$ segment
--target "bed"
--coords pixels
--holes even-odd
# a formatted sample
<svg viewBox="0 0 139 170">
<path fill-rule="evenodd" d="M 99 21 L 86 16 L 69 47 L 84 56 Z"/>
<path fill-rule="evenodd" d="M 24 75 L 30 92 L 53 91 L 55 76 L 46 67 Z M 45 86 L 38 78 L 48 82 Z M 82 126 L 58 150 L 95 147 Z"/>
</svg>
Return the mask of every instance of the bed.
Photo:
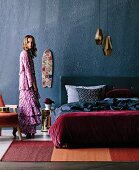
<svg viewBox="0 0 139 170">
<path fill-rule="evenodd" d="M 61 77 L 60 82 L 61 82 L 60 91 L 60 99 L 61 105 L 52 112 L 51 117 L 52 121 L 52 125 L 49 130 L 49 133 L 56 148 L 68 148 L 87 147 L 118 146 L 133 146 L 139 144 L 139 91 L 138 87 L 139 77 L 105 77 L 95 76 L 93 77 Z M 72 97 L 69 90 L 75 86 L 78 94 L 78 102 L 76 98 L 77 96 Z M 73 91 L 73 95 L 75 95 L 75 91 Z"/>
</svg>

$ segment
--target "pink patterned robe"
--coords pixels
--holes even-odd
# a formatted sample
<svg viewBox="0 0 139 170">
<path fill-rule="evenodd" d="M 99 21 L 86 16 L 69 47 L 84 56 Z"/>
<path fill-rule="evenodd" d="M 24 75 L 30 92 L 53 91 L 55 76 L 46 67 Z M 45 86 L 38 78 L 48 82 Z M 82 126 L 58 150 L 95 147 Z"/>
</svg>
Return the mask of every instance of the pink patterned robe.
<svg viewBox="0 0 139 170">
<path fill-rule="evenodd" d="M 32 86 L 34 81 L 35 83 L 36 81 L 35 72 L 33 58 L 30 53 L 24 50 L 23 50 L 20 55 L 20 62 L 19 81 L 19 93 L 20 91 L 19 98 L 19 121 L 22 133 L 26 134 L 29 133 L 36 133 L 36 126 L 40 124 L 41 122 L 40 115 L 41 117 L 39 98 L 39 94 L 38 92 L 34 92 Z"/>
</svg>

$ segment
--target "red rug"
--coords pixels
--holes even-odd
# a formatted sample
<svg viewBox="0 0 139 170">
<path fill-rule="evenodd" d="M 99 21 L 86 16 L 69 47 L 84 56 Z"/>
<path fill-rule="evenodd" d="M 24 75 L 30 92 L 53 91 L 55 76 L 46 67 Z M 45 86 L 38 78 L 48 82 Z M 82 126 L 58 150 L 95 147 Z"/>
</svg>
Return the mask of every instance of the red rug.
<svg viewBox="0 0 139 170">
<path fill-rule="evenodd" d="M 108 149 L 110 150 L 111 159 L 114 161 L 120 161 L 118 160 L 123 161 L 132 161 L 133 163 L 133 161 L 137 162 L 135 161 L 139 162 L 139 148 L 112 148 Z"/>
<path fill-rule="evenodd" d="M 51 161 L 51 157 L 53 150 L 54 146 L 52 142 L 50 141 L 13 141 L 12 143 L 4 155 L 1 161 L 9 161 L 7 162 L 14 161 L 21 161 L 38 162 L 47 161 Z"/>
<path fill-rule="evenodd" d="M 90 148 L 70 149 L 59 149 L 55 148 L 52 142 L 53 141 L 13 141 L 12 143 L 2 158 L 1 161 L 6 162 L 24 162 L 22 161 L 29 162 L 40 162 L 61 161 L 122 161 L 126 162 L 128 161 L 132 162 L 139 161 L 139 148 Z"/>
</svg>

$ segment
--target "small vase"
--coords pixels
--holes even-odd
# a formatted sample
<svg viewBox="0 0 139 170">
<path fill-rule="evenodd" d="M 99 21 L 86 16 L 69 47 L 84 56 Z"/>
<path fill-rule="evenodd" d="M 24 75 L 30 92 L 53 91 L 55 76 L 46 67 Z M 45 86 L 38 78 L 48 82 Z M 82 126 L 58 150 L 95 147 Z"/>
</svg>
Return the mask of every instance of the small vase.
<svg viewBox="0 0 139 170">
<path fill-rule="evenodd" d="M 45 104 L 45 110 L 51 110 L 51 104 Z"/>
</svg>

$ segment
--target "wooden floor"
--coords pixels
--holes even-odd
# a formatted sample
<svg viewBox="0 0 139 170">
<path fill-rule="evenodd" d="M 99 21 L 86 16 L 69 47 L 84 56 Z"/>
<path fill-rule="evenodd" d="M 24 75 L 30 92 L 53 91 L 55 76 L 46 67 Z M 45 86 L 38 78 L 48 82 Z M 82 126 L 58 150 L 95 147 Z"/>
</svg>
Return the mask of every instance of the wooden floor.
<svg viewBox="0 0 139 170">
<path fill-rule="evenodd" d="M 139 163 L 121 162 L 86 162 L 54 162 L 48 163 L 44 162 L 38 163 L 29 163 L 25 162 L 17 163 L 15 162 L 3 163 L 4 162 L 0 163 L 0 170 L 24 170 L 28 169 L 32 170 L 139 170 Z"/>
</svg>

